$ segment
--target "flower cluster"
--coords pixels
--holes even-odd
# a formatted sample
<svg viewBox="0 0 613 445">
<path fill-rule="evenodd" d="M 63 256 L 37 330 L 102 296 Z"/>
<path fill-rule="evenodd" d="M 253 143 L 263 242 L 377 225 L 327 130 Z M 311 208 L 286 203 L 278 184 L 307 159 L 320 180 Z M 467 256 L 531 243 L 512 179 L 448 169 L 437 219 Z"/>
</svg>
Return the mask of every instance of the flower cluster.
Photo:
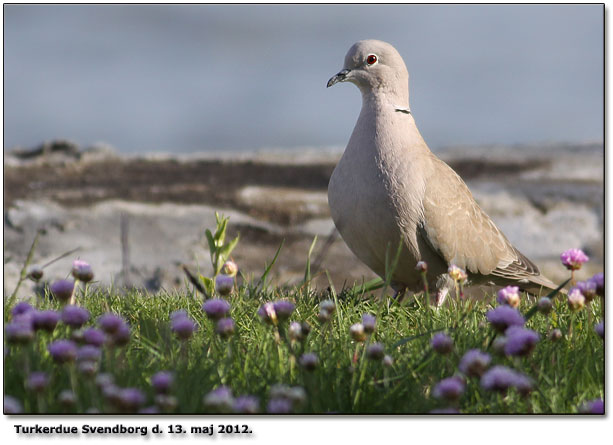
<svg viewBox="0 0 613 445">
<path fill-rule="evenodd" d="M 48 332 L 53 332 L 56 326 L 60 319 L 60 314 L 53 310 L 45 310 L 41 311 L 34 311 L 32 317 L 32 323 L 35 330 L 44 330 Z"/>
<path fill-rule="evenodd" d="M 594 276 L 587 280 L 577 282 L 575 286 L 568 291 L 567 302 L 571 311 L 580 311 L 585 305 L 590 303 L 597 296 L 604 296 L 604 276 L 601 272 L 594 275 Z"/>
<path fill-rule="evenodd" d="M 230 303 L 223 299 L 212 299 L 206 301 L 203 305 L 203 309 L 207 317 L 212 320 L 219 320 L 227 316 L 231 308 Z"/>
<path fill-rule="evenodd" d="M 553 304 L 550 298 L 546 297 L 541 297 L 538 302 L 537 305 L 538 311 L 543 314 L 547 314 L 550 313 L 553 307 Z"/>
<path fill-rule="evenodd" d="M 49 382 L 49 376 L 44 372 L 33 372 L 29 374 L 26 383 L 26 388 L 31 391 L 40 393 L 44 391 L 47 387 Z"/>
<path fill-rule="evenodd" d="M 223 318 L 217 321 L 215 328 L 215 332 L 223 339 L 227 339 L 231 337 L 234 333 L 235 329 L 235 323 L 233 319 L 228 317 L 229 318 Z"/>
<path fill-rule="evenodd" d="M 204 406 L 210 411 L 216 413 L 238 413 L 253 414 L 259 412 L 259 400 L 256 396 L 246 395 L 240 396 L 235 398 L 232 393 L 231 389 L 226 386 L 220 386 L 205 395 L 203 399 Z"/>
<path fill-rule="evenodd" d="M 567 300 L 569 308 L 573 311 L 577 311 L 581 309 L 585 306 L 585 298 L 580 289 L 576 287 L 572 287 L 568 293 Z"/>
<path fill-rule="evenodd" d="M 523 326 L 525 322 L 524 318 L 518 310 L 508 306 L 504 305 L 489 311 L 486 315 L 487 319 L 496 330 L 503 333 L 509 326 Z"/>
<path fill-rule="evenodd" d="M 172 385 L 174 381 L 174 373 L 167 371 L 159 371 L 151 377 L 150 381 L 153 388 L 156 393 L 160 394 L 160 393 L 164 394 L 169 392 Z"/>
<path fill-rule="evenodd" d="M 34 332 L 31 313 L 26 313 L 14 318 L 11 322 L 5 325 L 5 338 L 9 344 L 25 344 L 30 342 L 34 337 Z"/>
<path fill-rule="evenodd" d="M 519 287 L 515 286 L 506 286 L 498 291 L 497 296 L 497 301 L 501 304 L 505 304 L 514 308 L 518 307 L 520 303 Z"/>
<path fill-rule="evenodd" d="M 375 316 L 371 314 L 366 313 L 362 315 L 362 324 L 364 328 L 364 332 L 368 335 L 370 335 L 375 332 L 376 326 L 376 318 Z"/>
<path fill-rule="evenodd" d="M 61 318 L 62 322 L 69 326 L 73 328 L 79 328 L 89 321 L 90 315 L 88 310 L 79 306 L 71 305 L 66 305 L 63 309 L 61 314 Z"/>
<path fill-rule="evenodd" d="M 314 371 L 317 367 L 319 363 L 319 359 L 317 355 L 317 354 L 310 352 L 311 353 L 306 353 L 301 356 L 299 360 L 300 365 L 306 370 L 309 371 Z"/>
<path fill-rule="evenodd" d="M 286 414 L 294 412 L 300 408 L 306 401 L 306 392 L 303 387 L 297 386 L 290 387 L 283 384 L 276 384 L 271 387 L 269 393 L 269 400 L 267 404 L 266 411 L 271 414 Z"/>
<path fill-rule="evenodd" d="M 526 376 L 505 366 L 498 365 L 493 367 L 481 376 L 480 384 L 484 389 L 492 391 L 505 392 L 511 388 L 515 388 L 522 394 L 527 394 L 532 390 L 533 386 L 532 380 Z"/>
<path fill-rule="evenodd" d="M 57 363 L 64 363 L 71 362 L 75 360 L 77 355 L 77 347 L 75 343 L 69 340 L 56 340 L 48 345 L 47 349 L 53 360 Z"/>
<path fill-rule="evenodd" d="M 279 300 L 274 302 L 267 302 L 258 310 L 258 314 L 265 323 L 276 325 L 280 322 L 287 320 L 291 315 L 295 308 L 295 304 L 289 301 L 283 300 Z"/>
<path fill-rule="evenodd" d="M 336 307 L 335 303 L 331 300 L 325 300 L 320 303 L 319 307 L 318 320 L 322 323 L 327 322 L 335 311 Z"/>
<path fill-rule="evenodd" d="M 449 266 L 448 271 L 449 276 L 457 283 L 462 284 L 467 281 L 468 277 L 467 273 L 462 269 L 454 264 L 453 264 Z"/>
<path fill-rule="evenodd" d="M 75 279 L 87 283 L 94 279 L 94 274 L 90 264 L 84 261 L 80 260 L 74 260 L 71 273 Z"/>
<path fill-rule="evenodd" d="M 585 414 L 604 414 L 604 403 L 602 399 L 595 399 L 583 403 L 579 408 L 579 412 Z"/>
<path fill-rule="evenodd" d="M 415 270 L 421 273 L 426 273 L 428 269 L 428 266 L 426 262 L 424 261 L 418 261 L 415 267 Z"/>
<path fill-rule="evenodd" d="M 43 273 L 43 268 L 38 265 L 33 265 L 28 268 L 28 269 L 26 273 L 26 276 L 33 281 L 38 282 L 43 277 L 44 271 Z"/>
<path fill-rule="evenodd" d="M 439 399 L 444 399 L 449 402 L 453 402 L 457 401 L 464 392 L 465 388 L 465 383 L 462 378 L 457 376 L 446 378 L 437 383 L 433 390 L 433 396 Z"/>
<path fill-rule="evenodd" d="M 111 374 L 101 374 L 98 370 L 125 366 L 125 356 L 112 348 L 127 344 L 131 336 L 130 326 L 121 315 L 110 312 L 99 314 L 95 308 L 93 323 L 90 312 L 81 306 L 65 303 L 75 296 L 75 282 L 60 279 L 48 288 L 56 301 L 37 303 L 19 302 L 7 311 L 5 355 L 29 343 L 28 352 L 43 345 L 41 360 L 34 361 L 34 371 L 25 373 L 19 386 L 27 397 L 34 397 L 42 406 L 53 398 L 47 395 L 52 384 L 67 380 L 60 373 L 70 373 L 72 390 L 53 387 L 54 402 L 65 412 L 74 412 L 78 407 L 93 413 L 99 410 L 123 413 L 169 413 L 177 411 L 180 379 L 172 371 L 162 370 L 148 375 L 150 386 L 144 390 L 126 383 L 134 380 L 121 376 L 127 387 L 118 386 Z M 567 335 L 555 326 L 566 327 L 565 320 L 553 313 L 549 326 L 539 334 L 530 320 L 536 310 L 547 315 L 554 309 L 555 297 L 542 297 L 524 317 L 520 311 L 520 292 L 518 286 L 506 286 L 497 292 L 498 306 L 487 312 L 486 318 L 493 330 L 469 343 L 488 347 L 491 355 L 478 348 L 460 352 L 461 326 L 447 327 L 434 318 L 436 331 L 429 340 L 431 349 L 426 351 L 422 369 L 429 367 L 429 360 L 444 360 L 433 356 L 432 351 L 445 356 L 445 365 L 460 359 L 449 377 L 435 380 L 419 390 L 439 400 L 442 406 L 431 413 L 458 413 L 463 394 L 472 386 L 480 385 L 479 397 L 485 397 L 487 392 L 505 393 L 511 389 L 524 396 L 534 390 L 536 383 L 531 377 L 502 364 L 512 363 L 533 370 L 526 358 L 539 349 L 533 358 L 540 359 L 546 345 L 540 343 L 541 335 L 553 341 Z M 362 313 L 360 321 L 349 328 L 350 338 L 357 343 L 351 363 L 342 363 L 349 354 L 332 354 L 316 342 L 318 338 L 330 339 L 335 323 L 321 326 L 315 337 L 307 342 L 311 327 L 306 321 L 291 321 L 293 314 L 303 315 L 290 300 L 265 302 L 256 312 L 262 322 L 272 325 L 277 344 L 279 369 L 293 381 L 303 379 L 307 384 L 321 381 L 321 376 L 334 368 L 343 367 L 354 376 L 352 386 L 369 383 L 369 390 L 360 389 L 352 398 L 357 406 L 358 395 L 371 390 L 379 392 L 399 383 L 398 377 L 405 374 L 402 348 L 395 348 L 399 356 L 399 369 L 391 370 L 395 360 L 385 353 L 388 347 L 374 337 L 388 338 L 389 332 L 381 332 L 381 322 L 372 313 Z M 218 386 L 198 398 L 209 413 L 257 413 L 263 411 L 273 414 L 300 413 L 306 406 L 307 393 L 302 386 L 273 385 L 263 399 L 248 394 L 236 396 L 226 382 L 234 382 L 226 362 L 220 361 Z M 186 341 L 194 336 L 200 322 L 208 320 L 218 338 L 228 340 L 235 334 L 237 323 L 230 316 L 233 306 L 224 298 L 207 299 L 202 306 L 203 313 L 192 318 L 184 308 L 170 314 L 170 330 L 182 342 L 181 353 L 188 352 Z M 598 273 L 588 280 L 577 282 L 569 291 L 565 303 L 571 311 L 578 311 L 604 293 L 604 275 Z M 75 375 L 86 380 L 95 393 L 94 381 L 104 402 L 94 407 L 81 406 L 87 398 L 79 399 L 80 385 L 73 385 Z M 233 354 L 245 347 L 243 342 L 228 342 L 228 349 L 220 348 L 217 339 L 202 335 L 207 358 L 224 353 Z M 319 303 L 318 319 L 323 323 L 329 322 L 338 309 L 339 320 L 348 318 L 330 299 Z M 216 280 L 217 293 L 225 296 L 232 290 L 238 269 L 233 262 L 226 262 L 220 276 L 231 281 L 227 293 Z M 587 259 L 583 252 L 571 250 L 563 253 L 563 261 L 571 271 L 578 270 Z M 89 264 L 78 260 L 73 263 L 72 274 L 77 281 L 88 282 L 94 278 Z M 30 400 L 19 401 L 5 394 L 5 413 L 21 412 L 24 405 L 29 410 L 32 405 Z M 603 413 L 603 401 L 595 398 L 576 407 L 580 413 Z M 587 317 L 593 342 L 595 334 L 604 339 L 604 321 L 591 325 L 595 308 Z M 452 264 L 448 272 L 458 286 L 467 280 L 466 273 Z M 57 371 L 40 371 L 52 363 L 58 364 Z M 416 269 L 425 274 L 428 266 L 421 261 Z M 178 376 L 184 376 L 184 369 L 177 366 Z M 237 326 L 244 330 L 251 320 Z M 573 338 L 572 327 L 568 331 L 568 339 Z M 456 344 L 448 333 L 453 332 Z M 578 314 L 570 319 L 582 319 Z M 480 327 L 487 326 L 482 319 Z"/>
<path fill-rule="evenodd" d="M 453 340 L 446 334 L 442 332 L 435 334 L 432 338 L 430 343 L 433 349 L 437 352 L 441 354 L 445 354 L 449 353 L 453 351 Z"/>
<path fill-rule="evenodd" d="M 78 368 L 81 373 L 87 376 L 91 376 L 95 375 L 98 370 L 99 361 L 101 357 L 101 348 L 91 345 L 84 345 L 79 348 L 77 352 L 77 358 Z"/>
<path fill-rule="evenodd" d="M 374 333 L 376 329 L 376 317 L 371 314 L 366 313 L 362 315 L 362 322 L 353 324 L 350 328 L 350 337 L 357 342 L 364 342 L 366 338 Z"/>
<path fill-rule="evenodd" d="M 171 329 L 173 333 L 177 336 L 177 338 L 183 341 L 190 339 L 193 335 L 197 328 L 196 323 L 189 317 L 185 311 L 178 311 L 171 314 Z"/>
<path fill-rule="evenodd" d="M 590 302 L 596 297 L 597 293 L 597 285 L 596 280 L 590 279 L 585 281 L 580 281 L 576 283 L 576 287 L 584 297 L 586 304 Z"/>
<path fill-rule="evenodd" d="M 288 328 L 288 335 L 291 340 L 296 341 L 302 341 L 306 340 L 307 336 L 311 331 L 311 325 L 307 322 L 301 322 L 295 321 L 291 322 Z"/>
<path fill-rule="evenodd" d="M 68 302 L 72 297 L 74 290 L 74 282 L 69 280 L 58 280 L 51 284 L 49 289 L 53 297 L 58 301 L 64 303 Z"/>
<path fill-rule="evenodd" d="M 219 295 L 225 296 L 229 295 L 232 291 L 234 286 L 234 277 L 229 275 L 219 274 L 215 279 L 215 289 Z"/>
<path fill-rule="evenodd" d="M 572 271 L 581 269 L 582 265 L 590 259 L 581 249 L 572 248 L 563 252 L 560 256 L 561 261 L 564 266 L 568 269 Z"/>
<path fill-rule="evenodd" d="M 373 343 L 372 343 L 367 347 L 366 352 L 366 357 L 371 360 L 375 361 L 379 361 L 383 359 L 385 355 L 384 352 L 384 348 L 383 344 L 377 342 Z"/>
<path fill-rule="evenodd" d="M 490 355 L 477 349 L 471 349 L 464 354 L 460 361 L 459 366 L 460 371 L 465 375 L 469 377 L 481 377 L 484 372 L 485 372 L 491 361 Z"/>
<path fill-rule="evenodd" d="M 604 321 L 602 321 L 595 325 L 594 329 L 597 334 L 603 339 L 604 339 L 605 332 L 604 327 Z"/>
<path fill-rule="evenodd" d="M 504 348 L 505 355 L 518 356 L 526 356 L 530 354 L 535 347 L 540 338 L 539 334 L 529 329 L 519 326 L 510 326 L 505 332 L 506 342 Z"/>
<path fill-rule="evenodd" d="M 353 324 L 350 328 L 350 334 L 353 339 L 354 340 L 358 342 L 362 342 L 366 340 L 367 335 L 366 335 L 364 327 L 362 323 L 355 323 L 357 324 Z"/>
<path fill-rule="evenodd" d="M 208 319 L 215 323 L 215 332 L 223 339 L 228 339 L 235 333 L 235 323 L 233 319 L 229 317 L 229 314 L 231 307 L 230 303 L 224 299 L 212 299 L 205 301 L 202 308 Z"/>
</svg>

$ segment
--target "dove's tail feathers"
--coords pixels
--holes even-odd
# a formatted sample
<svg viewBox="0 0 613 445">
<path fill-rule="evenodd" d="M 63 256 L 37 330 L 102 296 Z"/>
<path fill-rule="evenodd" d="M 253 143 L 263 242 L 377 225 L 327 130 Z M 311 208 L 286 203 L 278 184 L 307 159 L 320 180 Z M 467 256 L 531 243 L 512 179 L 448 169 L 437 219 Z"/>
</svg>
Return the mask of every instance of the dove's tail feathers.
<svg viewBox="0 0 613 445">
<path fill-rule="evenodd" d="M 539 296 L 545 296 L 551 292 L 552 290 L 556 290 L 559 286 L 554 283 L 543 275 L 539 275 L 531 278 L 529 283 L 518 283 L 519 287 L 525 291 L 534 295 Z M 559 290 L 559 293 L 566 295 L 568 291 L 563 288 Z"/>
<path fill-rule="evenodd" d="M 508 265 L 503 269 L 499 268 L 495 269 L 492 274 L 505 279 L 512 280 L 513 284 L 517 285 L 523 290 L 534 295 L 546 295 L 560 286 L 553 282 L 543 275 L 535 264 L 514 247 L 512 247 L 517 259 Z M 568 294 L 564 288 L 558 291 L 563 294 Z"/>
</svg>

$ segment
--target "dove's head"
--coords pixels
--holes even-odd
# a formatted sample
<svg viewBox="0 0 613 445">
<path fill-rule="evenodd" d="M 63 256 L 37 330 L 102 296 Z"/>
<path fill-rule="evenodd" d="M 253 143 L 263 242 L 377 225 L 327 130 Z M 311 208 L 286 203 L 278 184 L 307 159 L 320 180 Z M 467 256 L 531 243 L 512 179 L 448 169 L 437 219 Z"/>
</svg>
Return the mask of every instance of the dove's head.
<svg viewBox="0 0 613 445">
<path fill-rule="evenodd" d="M 339 82 L 350 82 L 356 84 L 363 94 L 378 93 L 395 96 L 399 99 L 408 101 L 408 73 L 403 59 L 393 46 L 385 42 L 377 40 L 362 40 L 352 46 L 345 57 L 344 66 L 342 70 L 328 81 L 327 86 L 329 87 Z"/>
</svg>

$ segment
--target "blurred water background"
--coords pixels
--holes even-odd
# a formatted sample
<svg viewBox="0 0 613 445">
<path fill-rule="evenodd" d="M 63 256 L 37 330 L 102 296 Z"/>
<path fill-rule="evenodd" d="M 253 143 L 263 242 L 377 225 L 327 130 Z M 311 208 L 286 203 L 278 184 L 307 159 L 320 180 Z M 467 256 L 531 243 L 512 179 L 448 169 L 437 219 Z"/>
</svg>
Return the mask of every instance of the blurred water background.
<svg viewBox="0 0 613 445">
<path fill-rule="evenodd" d="M 303 278 L 305 256 L 316 234 L 321 239 L 314 253 L 339 289 L 346 283 L 372 278 L 372 273 L 354 257 L 340 238 L 324 244 L 333 231 L 326 196 L 328 179 L 356 121 L 362 99 L 355 86 L 345 84 L 326 89 L 326 81 L 341 69 L 346 50 L 358 39 L 375 38 L 391 42 L 405 59 L 410 73 L 411 110 L 428 145 L 464 177 L 478 202 L 510 239 L 552 279 L 563 280 L 567 275 L 558 258 L 563 249 L 583 248 L 592 260 L 581 271 L 581 280 L 602 269 L 604 259 L 603 156 L 603 5 L 4 5 L 4 288 L 12 292 L 35 232 L 44 228 L 33 260 L 41 265 L 78 246 L 78 256 L 91 262 L 101 283 L 130 283 L 153 290 L 183 285 L 182 262 L 205 272 L 209 261 L 202 230 L 214 227 L 216 210 L 231 216 L 230 231 L 242 237 L 234 257 L 244 272 L 259 275 L 282 241 L 286 243 L 273 273 L 279 283 L 292 283 Z M 65 277 L 71 258 L 53 263 L 45 272 L 49 279 Z M 122 218 L 131 221 L 123 245 Z M 44 144 L 45 149 L 27 150 L 56 139 L 74 141 Z M 327 276 L 320 274 L 317 286 L 328 287 Z M 113 150 L 86 150 L 93 145 Z"/>
<path fill-rule="evenodd" d="M 603 5 L 586 5 L 53 5 L 4 5 L 4 148 L 30 147 L 49 139 L 66 138 L 86 146 L 100 141 L 115 147 L 120 153 L 226 151 L 344 147 L 359 112 L 361 97 L 353 85 L 342 85 L 326 91 L 325 82 L 342 67 L 344 55 L 354 41 L 371 37 L 391 42 L 405 59 L 411 76 L 411 108 L 424 137 L 434 151 L 446 146 L 548 142 L 601 142 L 603 133 Z"/>
</svg>

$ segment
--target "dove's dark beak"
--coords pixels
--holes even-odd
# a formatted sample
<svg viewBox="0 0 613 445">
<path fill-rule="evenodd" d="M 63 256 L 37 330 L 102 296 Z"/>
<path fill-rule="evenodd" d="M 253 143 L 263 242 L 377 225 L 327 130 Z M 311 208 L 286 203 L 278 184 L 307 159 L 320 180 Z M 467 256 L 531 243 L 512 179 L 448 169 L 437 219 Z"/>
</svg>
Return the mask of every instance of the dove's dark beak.
<svg viewBox="0 0 613 445">
<path fill-rule="evenodd" d="M 344 82 L 351 70 L 348 69 L 344 69 L 328 80 L 327 87 L 330 87 L 339 82 Z"/>
</svg>

